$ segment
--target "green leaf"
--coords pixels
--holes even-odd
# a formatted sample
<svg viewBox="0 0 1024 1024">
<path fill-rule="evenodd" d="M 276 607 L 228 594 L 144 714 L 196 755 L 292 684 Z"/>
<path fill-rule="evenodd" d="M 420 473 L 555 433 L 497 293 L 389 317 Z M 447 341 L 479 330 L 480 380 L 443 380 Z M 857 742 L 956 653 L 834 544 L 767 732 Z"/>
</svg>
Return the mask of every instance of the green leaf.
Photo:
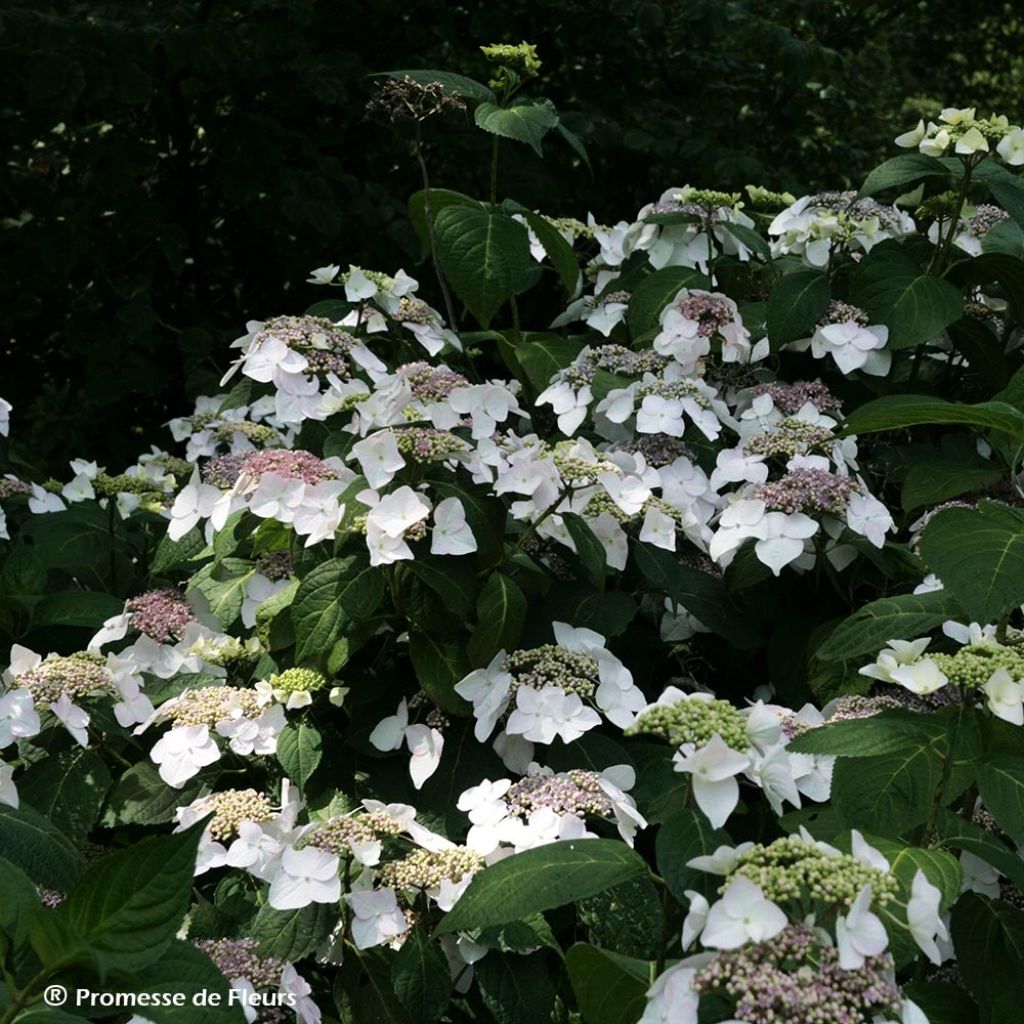
<svg viewBox="0 0 1024 1024">
<path fill-rule="evenodd" d="M 58 919 L 82 937 L 98 955 L 119 969 L 136 970 L 159 960 L 173 941 L 190 904 L 197 845 L 206 824 L 205 820 L 182 832 L 163 837 L 144 838 L 130 847 L 108 855 L 90 867 L 55 913 Z"/>
<path fill-rule="evenodd" d="M 208 956 L 189 942 L 174 939 L 157 959 L 128 979 L 118 979 L 108 987 L 109 991 L 156 995 L 182 993 L 185 1005 L 165 1005 L 160 999 L 145 1003 L 145 1018 L 156 1024 L 244 1024 L 245 1019 L 240 1004 L 230 1005 L 230 985 Z"/>
<path fill-rule="evenodd" d="M 529 144 L 538 156 L 542 156 L 542 140 L 545 134 L 559 123 L 557 115 L 548 103 L 520 103 L 507 107 L 501 107 L 485 100 L 475 109 L 474 120 L 478 127 L 495 135 Z"/>
<path fill-rule="evenodd" d="M 889 189 L 899 189 L 904 190 L 920 181 L 930 178 L 949 178 L 950 172 L 941 162 L 934 158 L 920 153 L 907 153 L 892 158 L 885 161 L 870 172 L 860 190 L 860 196 L 872 196 Z"/>
<path fill-rule="evenodd" d="M 97 820 L 111 781 L 110 773 L 103 759 L 93 751 L 76 745 L 73 749 L 51 755 L 31 766 L 18 780 L 19 797 L 37 810 L 74 842 L 82 843 Z"/>
<path fill-rule="evenodd" d="M 582 517 L 567 512 L 563 517 L 563 521 L 575 546 L 577 555 L 589 582 L 599 589 L 604 587 L 606 560 L 606 553 L 604 547 Z"/>
<path fill-rule="evenodd" d="M 909 930 L 906 907 L 911 897 L 913 880 L 919 870 L 940 891 L 940 912 L 945 912 L 959 896 L 962 878 L 960 864 L 956 857 L 947 852 L 911 846 L 866 832 L 865 839 L 889 860 L 891 873 L 900 883 L 897 898 L 878 911 L 890 937 L 890 950 L 896 961 L 897 969 L 907 965 L 920 958 L 920 951 Z"/>
<path fill-rule="evenodd" d="M 476 574 L 469 561 L 453 561 L 450 557 L 426 555 L 407 562 L 404 566 L 442 599 L 446 608 L 455 615 L 465 619 L 471 615 L 480 587 Z"/>
<path fill-rule="evenodd" d="M 947 332 L 956 350 L 964 356 L 971 370 L 995 388 L 1005 388 L 1010 376 L 1010 369 L 1005 350 L 1005 346 L 986 324 L 969 317 L 963 317 L 948 326 Z"/>
<path fill-rule="evenodd" d="M 712 828 L 704 815 L 691 808 L 683 808 L 668 817 L 658 831 L 655 848 L 658 871 L 665 881 L 675 899 L 685 906 L 687 901 L 686 890 L 694 888 L 694 884 L 707 876 L 703 873 L 687 865 L 688 860 L 713 852 L 719 845 L 728 845 L 730 837 L 722 830 Z"/>
<path fill-rule="evenodd" d="M 651 970 L 648 962 L 622 956 L 614 952 L 583 943 L 577 943 L 566 952 L 566 968 L 585 1024 L 634 1024 L 643 1014 L 646 1004 L 646 992 L 650 984 Z"/>
<path fill-rule="evenodd" d="M 943 845 L 968 852 L 980 858 L 997 869 L 1019 888 L 1024 888 L 1024 861 L 1003 842 L 980 826 L 943 807 L 937 816 L 937 834 Z"/>
<path fill-rule="evenodd" d="M 821 272 L 813 270 L 800 270 L 782 277 L 772 288 L 768 297 L 766 327 L 771 346 L 775 350 L 787 343 L 808 337 L 812 334 L 815 326 L 825 314 L 831 295 L 828 278 Z"/>
<path fill-rule="evenodd" d="M 515 356 L 530 383 L 537 392 L 546 389 L 552 377 L 561 370 L 570 365 L 583 349 L 584 345 L 582 341 L 553 334 L 527 332 L 522 335 L 523 340 L 514 347 Z"/>
<path fill-rule="evenodd" d="M 560 121 L 555 128 L 569 146 L 579 157 L 583 163 L 593 176 L 593 169 L 585 146 L 580 138 Z"/>
<path fill-rule="evenodd" d="M 383 597 L 384 581 L 378 569 L 362 569 L 362 564 L 356 556 L 329 560 L 316 566 L 299 583 L 290 611 L 296 632 L 296 661 L 327 654 L 352 620 L 371 615 Z"/>
<path fill-rule="evenodd" d="M 913 465 L 904 480 L 901 493 L 901 503 L 904 510 L 909 511 L 922 507 L 936 505 L 956 497 L 982 489 L 1002 478 L 1004 473 L 990 462 L 987 466 L 970 463 L 928 459 Z"/>
<path fill-rule="evenodd" d="M 963 296 L 950 282 L 924 273 L 899 245 L 895 244 L 874 247 L 858 265 L 851 282 L 851 301 L 867 313 L 872 324 L 885 324 L 889 329 L 888 348 L 894 350 L 913 347 L 933 339 L 947 326 L 960 318 L 963 312 Z"/>
<path fill-rule="evenodd" d="M 859 758 L 840 758 L 835 764 L 831 800 L 847 827 L 889 835 L 900 835 L 927 820 L 941 775 L 942 759 L 935 745 L 922 738 L 915 738 L 914 742 L 899 752 L 880 756 Z"/>
<path fill-rule="evenodd" d="M 27 806 L 16 809 L 0 803 L 0 855 L 22 869 L 36 884 L 64 891 L 69 890 L 84 868 L 84 860 L 68 838 L 41 815 Z"/>
<path fill-rule="evenodd" d="M 770 245 L 758 232 L 742 224 L 725 221 L 720 221 L 719 226 L 724 229 L 749 250 L 766 262 L 770 262 L 772 257 Z"/>
<path fill-rule="evenodd" d="M 493 101 L 495 96 L 492 90 L 483 84 L 465 76 L 447 71 L 428 69 L 404 69 L 382 72 L 378 74 L 400 81 L 407 77 L 420 84 L 428 85 L 436 82 L 442 86 L 444 92 L 462 97 L 473 102 Z"/>
<path fill-rule="evenodd" d="M 1018 223 L 1010 218 L 993 226 L 985 235 L 982 240 L 982 252 L 993 252 L 1004 253 L 1024 260 L 1024 231 Z"/>
<path fill-rule="evenodd" d="M 279 734 L 277 742 L 277 757 L 287 775 L 302 790 L 320 762 L 322 754 L 322 740 L 319 732 L 312 726 L 301 721 L 289 723 Z"/>
<path fill-rule="evenodd" d="M 409 641 L 409 653 L 420 686 L 438 707 L 453 714 L 464 715 L 471 713 L 471 705 L 453 689 L 471 670 L 460 642 L 442 640 L 425 631 L 410 630 Z"/>
<path fill-rule="evenodd" d="M 513 855 L 475 874 L 466 891 L 452 910 L 445 915 L 435 930 L 436 935 L 508 923 L 594 895 L 647 871 L 646 864 L 637 853 L 618 840 L 585 839 L 552 844 Z"/>
<path fill-rule="evenodd" d="M 908 898 L 914 878 L 919 870 L 940 891 L 940 910 L 945 911 L 956 901 L 961 892 L 962 872 L 959 861 L 954 855 L 941 850 L 912 846 L 890 839 L 868 833 L 865 837 L 869 843 L 880 851 L 890 863 L 890 871 L 900 882 Z"/>
<path fill-rule="evenodd" d="M 1009 435 L 1019 441 L 1024 441 L 1024 413 L 1005 402 L 991 401 L 971 405 L 949 402 L 939 398 L 917 395 L 896 395 L 880 398 L 864 404 L 852 412 L 843 425 L 844 434 L 861 434 L 925 424 L 959 424 L 973 426 L 979 429 L 993 429 Z"/>
<path fill-rule="evenodd" d="M 558 274 L 563 288 L 570 297 L 574 296 L 580 280 L 579 262 L 572 246 L 554 226 L 542 215 L 532 212 L 525 212 L 523 216 L 543 247 L 548 258 Z"/>
<path fill-rule="evenodd" d="M 625 955 L 652 959 L 657 957 L 662 944 L 661 925 L 663 897 L 649 876 L 638 876 L 594 896 L 579 901 L 575 904 L 581 924 L 587 929 L 588 938 L 600 946 L 613 948 Z"/>
<path fill-rule="evenodd" d="M 35 606 L 32 613 L 32 627 L 42 627 L 61 626 L 98 628 L 105 619 L 121 613 L 124 608 L 124 601 L 109 594 L 80 590 L 55 592 L 42 598 Z"/>
<path fill-rule="evenodd" d="M 981 1020 L 987 1024 L 1019 1024 L 1021 1006 L 1024 1002 L 1024 913 L 1004 903 L 969 891 L 960 899 L 953 911 L 950 929 L 959 969 L 965 984 L 981 1008 Z"/>
<path fill-rule="evenodd" d="M 960 618 L 962 611 L 950 594 L 944 590 L 915 595 L 910 594 L 878 599 L 864 606 L 839 624 L 815 652 L 815 657 L 825 660 L 844 660 L 876 653 L 891 639 L 906 639 L 919 637 L 950 619 Z"/>
<path fill-rule="evenodd" d="M 521 635 L 527 607 L 526 599 L 518 585 L 509 577 L 498 571 L 490 576 L 482 589 L 477 602 L 477 624 L 467 648 L 471 662 L 478 666 L 485 665 L 501 650 L 511 651 L 515 649 Z"/>
<path fill-rule="evenodd" d="M 996 252 L 987 252 L 975 257 L 957 262 L 947 270 L 946 277 L 961 289 L 974 287 L 995 282 L 1001 287 L 1003 294 L 1008 301 L 1012 318 L 1019 321 L 1024 313 L 1024 262 L 1018 257 Z"/>
<path fill-rule="evenodd" d="M 433 188 L 429 190 L 429 198 L 431 222 L 441 210 L 449 206 L 460 206 L 484 211 L 483 204 L 469 196 L 453 190 Z M 430 239 L 427 229 L 427 213 L 426 208 L 428 195 L 427 190 L 418 190 L 408 200 L 409 215 L 421 244 L 424 255 L 430 252 Z"/>
<path fill-rule="evenodd" d="M 989 504 L 976 510 L 956 508 L 942 510 L 929 521 L 921 536 L 920 553 L 928 567 L 942 579 L 944 586 L 962 607 L 969 620 L 985 623 L 997 621 L 1005 614 L 1024 601 L 1024 525 L 1005 522 Z"/>
<path fill-rule="evenodd" d="M 551 1019 L 556 993 L 554 981 L 542 955 L 538 953 L 524 956 L 492 951 L 475 967 L 475 982 L 478 986 L 483 1002 L 496 1024 L 537 1024 Z"/>
<path fill-rule="evenodd" d="M 262 905 L 247 933 L 259 943 L 258 949 L 260 956 L 273 957 L 283 961 L 294 962 L 312 954 L 320 944 L 326 940 L 337 921 L 337 909 L 322 903 L 312 903 L 304 907 L 291 910 L 276 910 L 268 904 Z"/>
<path fill-rule="evenodd" d="M 976 765 L 979 791 L 983 802 L 1004 830 L 1020 845 L 1024 844 L 1024 759 L 1011 754 L 998 752 L 985 755 Z"/>
<path fill-rule="evenodd" d="M 750 622 L 742 622 L 730 602 L 723 581 L 691 566 L 682 563 L 676 554 L 643 542 L 635 541 L 632 545 L 634 561 L 648 588 L 662 592 L 697 618 L 704 626 L 740 647 L 749 648 L 758 646 L 760 638 Z"/>
<path fill-rule="evenodd" d="M 913 753 L 921 744 L 930 744 L 945 735 L 944 725 L 918 713 L 894 708 L 866 718 L 835 722 L 809 730 L 794 739 L 787 748 L 797 753 L 820 754 L 851 758 L 862 758 L 893 754 Z"/>
<path fill-rule="evenodd" d="M 436 215 L 434 225 L 439 260 L 444 273 L 454 291 L 482 326 L 488 328 L 494 315 L 503 304 L 522 290 L 527 276 L 535 265 L 530 253 L 528 235 L 525 227 L 504 213 L 483 211 L 460 206 L 447 206 Z"/>
<path fill-rule="evenodd" d="M 440 1017 L 447 1007 L 451 996 L 452 984 L 447 964 L 438 944 L 429 937 L 424 926 L 418 925 L 412 929 L 401 948 L 391 962 L 391 980 L 394 993 L 405 1010 L 416 1024 L 428 1024 Z"/>
<path fill-rule="evenodd" d="M 1017 224 L 1024 224 L 1024 189 L 1017 174 L 1011 172 L 994 160 L 988 160 L 974 168 L 974 180 L 984 182 L 987 186 L 994 200 L 1008 212 Z"/>
<path fill-rule="evenodd" d="M 35 887 L 27 875 L 9 860 L 0 857 L 0 936 L 6 935 L 14 939 L 16 945 L 21 945 L 33 920 L 44 911 Z"/>
<path fill-rule="evenodd" d="M 246 560 L 232 557 L 226 557 L 221 560 L 204 566 L 191 580 L 187 593 L 191 596 L 198 592 L 208 603 L 210 612 L 215 616 L 223 629 L 227 630 L 239 616 L 245 596 L 247 584 L 255 571 L 254 564 Z"/>
<path fill-rule="evenodd" d="M 964 989 L 954 984 L 933 981 L 931 982 L 915 982 L 903 989 L 905 996 L 913 1001 L 924 1013 L 929 1024 L 978 1024 L 978 1007 Z"/>
<path fill-rule="evenodd" d="M 188 804 L 198 796 L 203 785 L 199 777 L 194 778 L 182 789 L 172 789 L 159 776 L 157 767 L 147 759 L 133 765 L 119 777 L 110 792 L 102 824 L 109 826 L 124 824 L 154 825 L 173 821 L 175 808 Z"/>
<path fill-rule="evenodd" d="M 694 269 L 682 267 L 667 267 L 650 273 L 634 290 L 630 299 L 627 316 L 631 334 L 635 340 L 657 332 L 662 312 L 683 288 L 707 288 L 709 283 L 707 277 Z"/>
</svg>

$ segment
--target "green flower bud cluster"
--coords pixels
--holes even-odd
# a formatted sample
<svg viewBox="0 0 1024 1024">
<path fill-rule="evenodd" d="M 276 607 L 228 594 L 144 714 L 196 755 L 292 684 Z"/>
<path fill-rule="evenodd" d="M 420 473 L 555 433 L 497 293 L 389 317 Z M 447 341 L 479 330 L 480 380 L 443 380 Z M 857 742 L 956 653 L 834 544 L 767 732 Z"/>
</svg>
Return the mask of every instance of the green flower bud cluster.
<svg viewBox="0 0 1024 1024">
<path fill-rule="evenodd" d="M 483 856 L 463 846 L 440 851 L 417 850 L 400 860 L 391 862 L 383 866 L 380 873 L 381 884 L 400 890 L 434 888 L 446 880 L 457 882 L 467 874 L 474 873 L 483 867 Z"/>
<path fill-rule="evenodd" d="M 741 194 L 704 189 L 686 188 L 679 194 L 678 201 L 703 207 L 709 210 L 734 207 L 740 204 Z"/>
<path fill-rule="evenodd" d="M 346 412 L 350 411 L 370 397 L 370 392 L 366 391 L 347 395 L 333 403 L 331 407 L 335 412 Z"/>
<path fill-rule="evenodd" d="M 333 817 L 311 829 L 302 836 L 299 846 L 310 846 L 325 850 L 341 857 L 351 856 L 354 847 L 397 835 L 402 831 L 402 826 L 382 810 L 373 812 Z"/>
<path fill-rule="evenodd" d="M 245 688 L 222 685 L 214 685 L 187 691 L 163 705 L 160 710 L 160 717 L 171 721 L 175 727 L 205 725 L 212 728 L 219 722 L 230 719 L 236 710 L 240 710 L 245 718 L 258 718 L 261 709 L 255 691 Z"/>
<path fill-rule="evenodd" d="M 397 311 L 392 315 L 392 319 L 400 323 L 413 323 L 421 325 L 428 325 L 434 323 L 437 319 L 436 315 L 425 301 L 414 297 L 404 296 L 399 301 Z"/>
<path fill-rule="evenodd" d="M 741 753 L 751 746 L 745 718 L 730 702 L 723 700 L 682 699 L 671 705 L 656 705 L 640 713 L 632 725 L 626 728 L 625 735 L 654 735 L 662 737 L 675 747 L 690 742 L 699 747 L 705 745 L 717 733 L 726 745 Z"/>
<path fill-rule="evenodd" d="M 603 490 L 594 494 L 589 500 L 583 512 L 584 518 L 590 519 L 595 518 L 604 513 L 609 513 L 619 524 L 625 524 L 637 521 L 640 517 L 638 513 L 631 515 L 622 510 L 614 501 L 608 493 Z"/>
<path fill-rule="evenodd" d="M 873 905 L 884 906 L 898 893 L 898 883 L 892 875 L 872 867 L 847 854 L 831 854 L 797 837 L 783 837 L 766 846 L 759 843 L 741 855 L 734 870 L 722 884 L 719 891 L 724 892 L 733 877 L 742 875 L 759 885 L 768 899 L 779 902 L 809 898 L 830 904 L 850 906 L 865 885 L 872 886 Z"/>
<path fill-rule="evenodd" d="M 154 465 L 171 475 L 177 477 L 189 477 L 195 468 L 193 464 L 184 459 L 165 453 L 148 460 L 150 465 Z"/>
<path fill-rule="evenodd" d="M 595 481 L 600 474 L 610 472 L 618 474 L 620 470 L 614 463 L 602 459 L 590 460 L 570 454 L 575 442 L 563 441 L 555 445 L 550 451 L 551 458 L 564 480 L 576 482 L 580 484 Z"/>
<path fill-rule="evenodd" d="M 93 479 L 92 483 L 95 493 L 102 497 L 114 497 L 121 493 L 127 493 L 143 497 L 161 499 L 162 495 L 154 486 L 153 481 L 142 477 L 133 476 L 125 473 L 114 475 L 100 473 Z"/>
<path fill-rule="evenodd" d="M 916 208 L 915 212 L 920 218 L 929 220 L 950 218 L 956 210 L 959 196 L 955 190 L 948 190 L 926 199 Z"/>
<path fill-rule="evenodd" d="M 542 61 L 538 58 L 536 44 L 529 44 L 524 41 L 518 44 L 493 44 L 480 47 L 481 51 L 487 59 L 494 63 L 504 65 L 523 77 L 535 77 L 542 66 Z"/>
<path fill-rule="evenodd" d="M 770 430 L 745 440 L 742 446 L 744 451 L 749 454 L 760 454 L 769 457 L 782 457 L 789 458 L 824 446 L 833 439 L 832 431 L 793 417 L 781 420 Z"/>
<path fill-rule="evenodd" d="M 746 185 L 745 189 L 753 206 L 759 209 L 778 211 L 796 202 L 796 198 L 792 193 L 773 191 L 761 186 Z"/>
<path fill-rule="evenodd" d="M 927 655 L 946 676 L 951 684 L 965 687 L 978 688 L 984 685 L 995 671 L 1005 668 L 1014 680 L 1024 679 L 1024 653 L 1013 648 L 1006 647 L 992 641 L 987 643 L 964 646 L 954 654 L 935 653 Z"/>
<path fill-rule="evenodd" d="M 112 678 L 106 667 L 106 658 L 86 652 L 78 652 L 69 656 L 52 656 L 16 678 L 16 687 L 27 689 L 36 705 L 47 706 L 65 695 L 73 701 L 91 694 L 108 694 L 114 692 Z"/>
<path fill-rule="evenodd" d="M 230 441 L 234 435 L 241 435 L 258 445 L 279 441 L 279 436 L 276 430 L 266 425 L 254 423 L 249 421 L 224 421 L 217 424 L 213 431 L 216 438 L 221 441 Z"/>
<path fill-rule="evenodd" d="M 222 842 L 234 838 L 238 835 L 238 827 L 241 822 L 248 821 L 258 823 L 268 821 L 274 816 L 269 798 L 255 789 L 248 788 L 237 790 L 229 790 L 211 794 L 203 801 L 206 812 L 213 811 L 213 816 L 208 825 L 212 839 Z"/>
<path fill-rule="evenodd" d="M 272 688 L 276 691 L 280 690 L 287 693 L 306 692 L 314 692 L 328 686 L 328 681 L 321 673 L 313 669 L 297 667 L 293 667 L 270 677 L 269 682 Z"/>
<path fill-rule="evenodd" d="M 541 214 L 540 216 L 558 231 L 566 231 L 570 233 L 575 237 L 583 237 L 588 239 L 593 237 L 593 231 L 590 226 L 576 218 L 570 217 L 553 217 Z"/>
<path fill-rule="evenodd" d="M 349 280 L 354 270 L 358 270 L 362 272 L 366 278 L 383 290 L 387 291 L 394 287 L 394 278 L 381 271 L 369 270 L 359 267 L 353 267 L 348 270 L 339 274 L 337 280 L 343 284 Z M 331 326 L 334 330 L 341 331 L 333 323 Z M 329 320 L 324 321 L 330 324 Z"/>
<path fill-rule="evenodd" d="M 516 651 L 508 655 L 503 669 L 513 675 L 512 692 L 522 686 L 538 690 L 548 686 L 560 687 L 567 693 L 575 693 L 583 699 L 591 697 L 597 688 L 599 681 L 598 665 L 595 659 L 586 653 L 569 651 L 555 644 L 548 644 L 535 648 Z"/>
</svg>

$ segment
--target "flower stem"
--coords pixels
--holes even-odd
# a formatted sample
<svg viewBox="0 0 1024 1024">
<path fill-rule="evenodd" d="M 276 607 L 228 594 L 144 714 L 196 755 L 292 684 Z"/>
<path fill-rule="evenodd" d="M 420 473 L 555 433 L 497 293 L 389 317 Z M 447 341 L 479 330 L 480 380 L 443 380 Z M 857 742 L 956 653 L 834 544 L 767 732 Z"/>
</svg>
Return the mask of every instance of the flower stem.
<svg viewBox="0 0 1024 1024">
<path fill-rule="evenodd" d="M 426 163 L 423 156 L 422 133 L 419 121 L 414 121 L 415 131 L 415 155 L 420 168 L 424 191 L 424 215 L 432 263 L 444 301 L 448 323 L 452 331 L 457 332 L 458 328 L 453 304 L 446 280 L 441 268 L 436 242 L 431 205 L 431 187 Z"/>
</svg>

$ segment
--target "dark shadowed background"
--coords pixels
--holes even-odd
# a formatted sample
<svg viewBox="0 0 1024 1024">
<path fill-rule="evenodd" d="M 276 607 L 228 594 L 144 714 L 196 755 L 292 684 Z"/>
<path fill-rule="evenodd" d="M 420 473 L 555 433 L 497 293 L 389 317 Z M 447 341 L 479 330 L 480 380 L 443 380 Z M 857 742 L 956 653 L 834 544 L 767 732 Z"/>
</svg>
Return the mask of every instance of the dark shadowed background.
<svg viewBox="0 0 1024 1024">
<path fill-rule="evenodd" d="M 977 2 L 842 3 L 831 0 L 736 0 L 732 2 L 573 0 L 358 2 L 351 0 L 123 0 L 119 3 L 4 0 L 0 15 L 0 394 L 15 404 L 14 449 L 34 472 L 61 472 L 68 457 L 89 456 L 117 471 L 152 440 L 169 441 L 156 427 L 216 384 L 230 342 L 251 318 L 300 311 L 325 293 L 303 282 L 311 268 L 330 262 L 417 273 L 419 251 L 405 213 L 407 196 L 420 186 L 406 137 L 364 113 L 375 71 L 431 66 L 487 78 L 480 43 L 534 41 L 544 63 L 540 87 L 588 146 L 594 174 L 553 138 L 542 161 L 521 145 L 502 165 L 501 191 L 548 214 L 620 220 L 673 184 L 738 189 L 749 182 L 800 193 L 815 187 L 855 187 L 920 113 L 947 104 L 980 106 L 1022 120 L 1023 29 L 1014 4 Z M 464 113 L 427 125 L 433 185 L 484 195 L 488 142 Z"/>
</svg>

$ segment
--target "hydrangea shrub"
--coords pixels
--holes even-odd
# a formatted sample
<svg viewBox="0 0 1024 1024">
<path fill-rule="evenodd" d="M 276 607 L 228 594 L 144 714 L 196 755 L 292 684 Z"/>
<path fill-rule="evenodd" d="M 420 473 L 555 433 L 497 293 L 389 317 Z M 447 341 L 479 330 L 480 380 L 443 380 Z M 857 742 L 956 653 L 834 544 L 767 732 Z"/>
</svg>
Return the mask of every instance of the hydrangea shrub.
<svg viewBox="0 0 1024 1024">
<path fill-rule="evenodd" d="M 0 487 L 0 625 L 10 642 L 0 697 L 0 1024 L 59 1019 L 37 1005 L 52 981 L 120 992 L 216 991 L 225 998 L 200 1010 L 155 1003 L 136 1017 L 155 1020 L 535 1024 L 1008 1023 L 1018 1020 L 1024 964 L 1024 517 L 1018 478 L 1023 453 L 1024 131 L 1003 119 L 952 108 L 896 140 L 907 149 L 871 172 L 861 190 L 796 197 L 753 186 L 740 194 L 677 186 L 617 225 L 551 217 L 498 198 L 501 162 L 556 138 L 587 158 L 550 103 L 528 93 L 539 57 L 527 45 L 487 48 L 496 70 L 488 85 L 433 70 L 391 72 L 375 106 L 406 128 L 425 178 L 409 207 L 443 311 L 428 305 L 414 276 L 330 263 L 310 275 L 328 296 L 305 311 L 245 325 L 222 383 L 122 473 L 76 458 L 66 481 L 28 480 L 13 459 Z M 470 117 L 491 140 L 492 190 L 486 201 L 430 185 L 424 143 L 431 116 Z M 2 401 L 0 431 L 17 433 L 17 409 Z"/>
</svg>

